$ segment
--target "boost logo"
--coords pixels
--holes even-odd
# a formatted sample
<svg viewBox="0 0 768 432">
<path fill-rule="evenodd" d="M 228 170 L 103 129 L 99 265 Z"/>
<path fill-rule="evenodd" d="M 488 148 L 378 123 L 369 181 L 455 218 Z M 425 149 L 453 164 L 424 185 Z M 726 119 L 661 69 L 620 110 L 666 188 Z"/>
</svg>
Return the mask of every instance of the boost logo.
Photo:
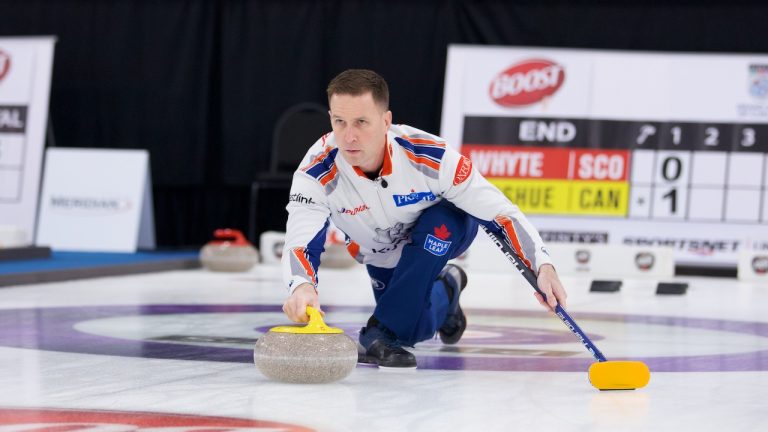
<svg viewBox="0 0 768 432">
<path fill-rule="evenodd" d="M 514 65 L 499 74 L 491 83 L 489 91 L 490 97 L 498 104 L 505 107 L 513 107 L 529 105 L 540 101 L 546 97 L 553 95 L 563 84 L 565 77 L 565 72 L 563 67 L 551 61 L 542 59 L 530 59 Z"/>
</svg>

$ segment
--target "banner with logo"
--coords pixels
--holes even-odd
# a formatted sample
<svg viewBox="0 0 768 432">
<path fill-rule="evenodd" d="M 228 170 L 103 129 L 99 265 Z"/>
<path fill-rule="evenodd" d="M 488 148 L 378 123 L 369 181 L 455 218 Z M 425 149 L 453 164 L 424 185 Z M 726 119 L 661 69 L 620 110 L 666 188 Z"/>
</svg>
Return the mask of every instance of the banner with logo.
<svg viewBox="0 0 768 432">
<path fill-rule="evenodd" d="M 155 239 L 148 151 L 142 150 L 110 150 L 59 148 L 51 148 L 46 151 L 46 160 L 40 207 L 40 220 L 36 244 L 49 246 L 55 250 L 110 252 L 134 252 L 138 249 L 154 249 Z"/>
<path fill-rule="evenodd" d="M 49 98 L 55 38 L 51 37 L 19 38 L 0 38 L 0 225 L 11 226 L 20 233 L 20 244 L 30 245 L 34 237 L 37 211 L 40 172 L 48 118 Z"/>
<path fill-rule="evenodd" d="M 768 56 L 663 53 L 506 47 L 450 46 L 448 55 L 441 135 L 470 159 L 474 167 L 504 192 L 507 197 L 529 215 L 546 240 L 650 246 L 674 247 L 677 264 L 733 267 L 737 264 L 740 248 L 768 245 Z"/>
<path fill-rule="evenodd" d="M 667 247 L 636 246 L 553 242 L 548 245 L 549 254 L 556 265 L 558 274 L 567 276 L 584 275 L 599 277 L 664 280 L 674 277 L 674 251 Z M 500 272 L 510 273 L 508 259 L 500 253 L 497 246 L 487 235 L 479 233 L 467 253 L 455 261 L 473 271 Z"/>
</svg>

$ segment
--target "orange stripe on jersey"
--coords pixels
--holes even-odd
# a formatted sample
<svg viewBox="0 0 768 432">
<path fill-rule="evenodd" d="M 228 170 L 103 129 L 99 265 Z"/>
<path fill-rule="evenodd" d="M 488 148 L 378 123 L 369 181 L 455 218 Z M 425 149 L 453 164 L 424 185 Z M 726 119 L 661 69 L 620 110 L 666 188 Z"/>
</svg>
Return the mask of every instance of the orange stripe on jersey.
<svg viewBox="0 0 768 432">
<path fill-rule="evenodd" d="M 402 137 L 414 144 L 427 145 L 431 145 L 439 147 L 445 147 L 445 143 L 443 142 L 439 142 L 437 141 L 424 138 L 412 138 L 407 135 L 403 135 Z"/>
<path fill-rule="evenodd" d="M 366 174 L 357 166 L 353 166 L 353 169 L 358 176 L 364 178 L 368 178 Z"/>
<path fill-rule="evenodd" d="M 529 269 L 533 269 L 531 262 L 525 255 L 521 246 L 515 230 L 514 225 L 510 218 L 505 216 L 497 216 L 495 220 L 504 230 L 514 249 L 517 254 L 523 262 Z"/>
<path fill-rule="evenodd" d="M 329 146 L 324 148 L 326 149 L 320 154 L 313 159 L 309 164 L 302 168 L 301 169 L 302 171 L 306 171 L 308 170 L 315 165 L 319 163 L 330 153 L 333 148 Z"/>
<path fill-rule="evenodd" d="M 392 146 L 387 142 L 384 157 L 383 163 L 379 176 L 387 176 L 392 174 L 392 163 L 391 159 L 392 151 Z"/>
<path fill-rule="evenodd" d="M 316 281 L 315 273 L 310 263 L 307 259 L 305 255 L 305 248 L 296 248 L 292 250 L 292 251 L 297 259 L 304 269 L 308 277 L 309 277 L 313 284 L 317 285 L 317 279 Z"/>
<path fill-rule="evenodd" d="M 392 174 L 392 163 L 391 159 L 392 151 L 392 145 L 387 144 L 384 156 L 382 167 L 379 172 L 379 176 L 387 176 Z M 357 166 L 352 166 L 355 173 L 360 177 L 368 179 L 369 177 Z"/>
<path fill-rule="evenodd" d="M 324 186 L 335 178 L 337 173 L 337 168 L 335 164 L 331 167 L 331 170 L 324 176 L 320 179 L 320 183 Z"/>
<path fill-rule="evenodd" d="M 354 258 L 357 258 L 358 255 L 360 250 L 360 245 L 353 241 L 349 241 L 351 242 L 347 245 L 347 250 L 350 255 Z"/>
<path fill-rule="evenodd" d="M 423 157 L 416 156 L 416 155 L 406 149 L 405 153 L 410 160 L 416 163 L 420 164 L 425 165 L 437 171 L 440 169 L 440 164 L 430 159 Z"/>
</svg>

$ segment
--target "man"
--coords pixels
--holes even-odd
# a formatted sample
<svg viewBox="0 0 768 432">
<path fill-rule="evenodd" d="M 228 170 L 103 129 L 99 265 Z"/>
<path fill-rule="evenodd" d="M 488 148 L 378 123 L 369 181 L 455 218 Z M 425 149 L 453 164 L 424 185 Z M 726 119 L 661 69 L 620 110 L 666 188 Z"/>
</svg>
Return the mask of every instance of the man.
<svg viewBox="0 0 768 432">
<path fill-rule="evenodd" d="M 432 338 L 437 331 L 443 343 L 454 344 L 461 338 L 467 323 L 458 299 L 468 280 L 462 268 L 445 263 L 464 252 L 475 238 L 479 223 L 502 235 L 514 248 L 525 264 L 536 272 L 539 285 L 547 298 L 535 295 L 542 305 L 552 310 L 558 302 L 564 307 L 566 295 L 538 233 L 516 206 L 476 171 L 469 160 L 447 146 L 441 138 L 405 125 L 392 125 L 388 88 L 383 78 L 370 70 L 347 70 L 334 78 L 327 89 L 332 132 L 322 137 L 311 147 L 293 178 L 286 239 L 282 261 L 285 281 L 291 293 L 282 309 L 294 322 L 307 322 L 306 306 L 320 307 L 317 290 L 317 274 L 329 219 L 347 236 L 347 248 L 358 261 L 366 265 L 372 282 L 377 307 L 358 338 L 369 360 L 385 367 L 416 367 L 416 358 L 402 347 Z"/>
</svg>

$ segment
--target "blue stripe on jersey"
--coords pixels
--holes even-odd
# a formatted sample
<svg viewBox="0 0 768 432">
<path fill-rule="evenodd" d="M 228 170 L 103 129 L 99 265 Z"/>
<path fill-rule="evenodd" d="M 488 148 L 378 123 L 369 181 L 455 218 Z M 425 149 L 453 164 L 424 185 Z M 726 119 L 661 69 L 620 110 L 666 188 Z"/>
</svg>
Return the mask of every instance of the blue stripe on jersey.
<svg viewBox="0 0 768 432">
<path fill-rule="evenodd" d="M 314 270 L 317 279 L 318 270 L 320 265 L 320 258 L 325 249 L 324 248 L 326 237 L 328 227 L 331 219 L 327 219 L 323 227 L 307 245 L 306 250 L 308 259 Z"/>
<path fill-rule="evenodd" d="M 427 157 L 437 162 L 441 161 L 446 148 L 434 146 L 413 144 L 409 141 L 405 139 L 400 137 L 396 137 L 395 139 L 401 146 L 407 150 L 409 150 L 417 156 L 422 156 Z"/>
<path fill-rule="evenodd" d="M 319 180 L 323 175 L 328 173 L 331 169 L 335 162 L 335 158 L 338 152 L 338 148 L 333 148 L 328 154 L 328 155 L 312 166 L 305 170 L 308 174 L 314 178 Z"/>
</svg>

